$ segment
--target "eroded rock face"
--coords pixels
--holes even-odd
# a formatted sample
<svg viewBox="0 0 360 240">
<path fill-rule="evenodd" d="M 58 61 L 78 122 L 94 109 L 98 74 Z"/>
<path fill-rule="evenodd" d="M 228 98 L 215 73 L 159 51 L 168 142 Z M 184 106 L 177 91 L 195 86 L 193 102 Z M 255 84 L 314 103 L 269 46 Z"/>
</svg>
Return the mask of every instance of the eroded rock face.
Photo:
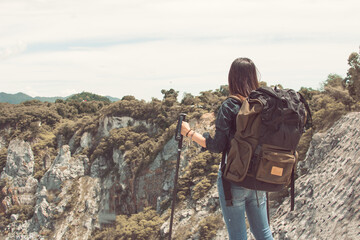
<svg viewBox="0 0 360 240">
<path fill-rule="evenodd" d="M 75 236 L 78 239 L 89 239 L 94 228 L 99 228 L 98 216 L 101 188 L 99 179 L 85 176 L 85 171 L 89 166 L 89 161 L 86 156 L 80 155 L 72 157 L 70 151 L 69 145 L 63 145 L 54 161 L 37 186 L 36 195 L 36 203 L 34 207 L 34 215 L 30 220 L 26 221 L 20 225 L 13 224 L 10 226 L 11 232 L 8 236 L 10 240 L 16 236 L 20 239 L 43 239 L 44 235 L 51 239 L 70 239 Z"/>
<path fill-rule="evenodd" d="M 63 199 L 64 203 L 56 206 L 55 211 L 57 214 L 64 215 L 58 222 L 57 226 L 54 226 L 54 232 L 51 236 L 51 239 L 55 239 L 59 240 L 66 239 L 90 239 L 91 235 L 95 228 L 99 228 L 98 213 L 99 209 L 101 185 L 100 184 L 99 179 L 95 179 L 88 176 L 84 176 L 74 181 L 69 181 L 66 183 L 67 187 L 60 193 L 60 197 Z M 67 202 L 65 195 L 69 194 L 71 197 Z M 70 211 L 66 209 L 70 207 Z"/>
<path fill-rule="evenodd" d="M 68 145 L 63 145 L 60 150 L 58 156 L 56 157 L 48 171 L 46 172 L 38 185 L 37 194 L 37 202 L 35 208 L 35 212 L 32 223 L 33 223 L 31 227 L 36 231 L 44 227 L 51 229 L 52 227 L 52 219 L 54 214 L 55 208 L 59 208 L 59 205 L 49 204 L 49 198 L 56 198 L 69 201 L 72 199 L 57 197 L 59 196 L 51 196 L 52 193 L 67 192 L 67 188 L 64 187 L 66 182 L 68 183 L 73 181 L 77 178 L 81 177 L 85 175 L 85 169 L 89 161 L 86 156 L 71 157 L 70 148 Z M 57 213 L 63 212 L 66 207 L 66 203 L 61 209 L 56 209 Z M 70 191 L 69 196 L 73 195 Z"/>
<path fill-rule="evenodd" d="M 101 202 L 99 212 L 99 222 L 106 224 L 115 220 L 115 216 L 119 214 L 133 214 L 149 206 L 153 206 L 159 210 L 160 203 L 171 195 L 171 191 L 173 187 L 174 173 L 177 156 L 177 143 L 172 139 L 165 144 L 164 148 L 157 156 L 154 161 L 134 178 L 128 163 L 126 163 L 126 153 L 124 154 L 118 149 L 114 149 L 111 162 L 112 166 L 111 168 L 108 160 L 101 157 L 96 159 L 92 165 L 91 172 L 91 177 L 97 177 L 101 179 Z M 109 174 L 102 174 L 107 171 Z"/>
<path fill-rule="evenodd" d="M 5 174 L 9 177 L 13 178 L 26 177 L 33 175 L 34 165 L 34 158 L 33 153 L 31 149 L 30 144 L 22 140 L 17 139 L 10 142 L 8 149 L 8 155 L 6 164 L 5 169 Z"/>
<path fill-rule="evenodd" d="M 136 120 L 131 117 L 123 116 L 124 117 L 106 116 L 100 120 L 99 129 L 98 128 L 98 133 L 99 137 L 108 136 L 110 131 L 113 129 L 122 128 L 130 126 L 135 126 L 144 125 L 149 131 L 153 132 L 157 130 L 153 125 L 149 124 L 144 120 Z"/>
<path fill-rule="evenodd" d="M 148 206 L 156 206 L 157 210 L 160 211 L 160 203 L 171 196 L 174 183 L 174 178 L 176 165 L 177 155 L 177 143 L 173 138 L 168 142 L 166 143 L 163 149 L 157 156 L 154 161 L 150 164 L 148 168 L 143 171 L 137 179 L 136 177 L 135 184 L 136 200 L 138 209 L 142 209 Z M 183 160 L 184 163 L 184 157 Z"/>
<path fill-rule="evenodd" d="M 90 148 L 92 143 L 92 137 L 90 133 L 86 132 L 82 135 L 80 142 L 80 146 L 83 148 Z"/>
<path fill-rule="evenodd" d="M 279 207 L 273 216 L 271 216 L 275 239 L 355 239 L 359 238 L 360 228 L 359 222 L 360 218 L 359 204 L 360 194 L 360 150 L 360 113 L 350 113 L 343 117 L 330 129 L 327 132 L 315 135 L 305 160 L 299 164 L 299 168 L 302 169 L 305 174 L 296 180 L 296 188 L 295 211 L 290 212 L 290 204 L 288 199 Z"/>
<path fill-rule="evenodd" d="M 75 154 L 79 154 L 85 149 L 87 149 L 91 147 L 93 142 L 93 138 L 92 134 L 88 132 L 84 132 L 81 137 L 80 140 L 80 146 L 76 146 L 75 141 L 75 140 L 79 134 L 78 132 L 75 132 L 71 139 L 69 141 L 70 151 Z"/>
<path fill-rule="evenodd" d="M 109 172 L 109 168 L 110 168 L 108 160 L 104 157 L 103 156 L 99 156 L 99 157 L 95 159 L 91 166 L 90 172 L 90 176 L 96 178 L 104 177 L 105 174 Z"/>
<path fill-rule="evenodd" d="M 79 156 L 75 158 L 71 158 L 70 147 L 67 145 L 62 146 L 58 155 L 53 162 L 49 169 L 44 175 L 39 184 L 40 189 L 44 187 L 48 190 L 60 190 L 61 185 L 64 181 L 69 179 L 73 179 L 77 177 L 85 175 L 85 167 L 89 161 L 86 156 Z"/>
<path fill-rule="evenodd" d="M 8 148 L 8 152 L 6 165 L 2 173 L 0 178 L 6 181 L 7 185 L 1 190 L 5 196 L 0 208 L 4 212 L 6 212 L 13 206 L 29 205 L 31 206 L 35 204 L 35 195 L 36 189 L 38 182 L 33 176 L 34 166 L 34 158 L 33 153 L 31 149 L 30 144 L 22 140 L 18 139 L 11 141 Z"/>
</svg>

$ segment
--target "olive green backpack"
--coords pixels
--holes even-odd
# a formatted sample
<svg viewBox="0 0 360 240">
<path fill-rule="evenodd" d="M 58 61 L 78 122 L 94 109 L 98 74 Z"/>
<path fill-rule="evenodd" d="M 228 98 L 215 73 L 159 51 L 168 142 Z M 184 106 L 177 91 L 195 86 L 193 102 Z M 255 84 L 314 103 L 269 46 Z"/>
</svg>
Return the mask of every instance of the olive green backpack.
<svg viewBox="0 0 360 240">
<path fill-rule="evenodd" d="M 231 193 L 229 190 L 229 182 L 244 186 L 251 189 L 265 191 L 279 191 L 286 187 L 292 182 L 293 187 L 294 181 L 294 173 L 297 161 L 297 155 L 296 148 L 302 135 L 307 127 L 311 126 L 311 114 L 308 105 L 302 95 L 290 89 L 283 89 L 266 87 L 262 87 L 252 91 L 246 100 L 242 101 L 238 98 L 234 96 L 229 96 L 243 103 L 236 117 L 236 133 L 230 143 L 230 149 L 226 158 L 222 160 L 223 180 L 227 205 L 232 205 L 231 198 Z M 292 187 L 292 210 L 294 206 L 294 191 Z"/>
</svg>

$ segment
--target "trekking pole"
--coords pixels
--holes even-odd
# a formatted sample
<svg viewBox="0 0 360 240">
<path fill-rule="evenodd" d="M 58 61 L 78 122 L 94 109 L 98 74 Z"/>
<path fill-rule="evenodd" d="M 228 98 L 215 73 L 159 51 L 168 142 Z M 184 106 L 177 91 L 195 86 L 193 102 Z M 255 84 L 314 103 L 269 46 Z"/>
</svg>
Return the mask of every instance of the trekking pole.
<svg viewBox="0 0 360 240">
<path fill-rule="evenodd" d="M 169 239 L 171 240 L 172 231 L 173 219 L 174 212 L 177 193 L 177 186 L 179 167 L 180 163 L 180 159 L 182 144 L 183 137 L 181 134 L 181 129 L 182 121 L 186 119 L 185 118 L 186 114 L 182 113 L 180 113 L 178 121 L 175 136 L 175 140 L 178 141 L 178 154 L 176 168 L 174 183 L 173 195 L 172 204 L 171 215 L 170 222 L 169 235 Z"/>
</svg>

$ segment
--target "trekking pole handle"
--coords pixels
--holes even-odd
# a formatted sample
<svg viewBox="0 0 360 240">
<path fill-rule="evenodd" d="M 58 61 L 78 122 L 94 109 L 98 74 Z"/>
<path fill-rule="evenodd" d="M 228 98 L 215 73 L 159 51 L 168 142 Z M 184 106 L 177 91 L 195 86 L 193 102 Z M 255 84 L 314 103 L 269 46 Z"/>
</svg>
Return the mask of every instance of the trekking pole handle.
<svg viewBox="0 0 360 240">
<path fill-rule="evenodd" d="M 184 113 L 180 113 L 178 120 L 175 136 L 175 140 L 179 141 L 182 140 L 181 130 L 182 124 L 182 123 L 185 119 L 186 114 Z"/>
</svg>

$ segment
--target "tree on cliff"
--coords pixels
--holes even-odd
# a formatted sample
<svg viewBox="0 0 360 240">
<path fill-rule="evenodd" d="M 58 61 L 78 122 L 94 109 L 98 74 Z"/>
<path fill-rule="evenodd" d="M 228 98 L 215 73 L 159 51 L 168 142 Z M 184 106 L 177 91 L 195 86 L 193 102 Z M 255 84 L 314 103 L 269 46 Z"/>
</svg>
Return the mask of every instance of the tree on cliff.
<svg viewBox="0 0 360 240">
<path fill-rule="evenodd" d="M 347 110 L 347 111 L 351 111 L 352 105 L 355 103 L 353 98 L 350 96 L 349 92 L 346 88 L 343 78 L 336 74 L 330 74 L 325 82 L 323 87 L 326 93 L 330 96 L 336 101 L 338 101 L 342 103 L 346 106 Z"/>
<path fill-rule="evenodd" d="M 164 104 L 169 107 L 173 106 L 177 101 L 178 93 L 178 91 L 176 91 L 173 89 L 168 90 L 162 89 L 161 92 L 164 96 L 163 99 Z"/>
<path fill-rule="evenodd" d="M 347 73 L 347 77 L 345 79 L 345 83 L 349 92 L 349 93 L 355 100 L 359 101 L 360 99 L 360 55 L 355 52 L 351 54 L 350 55 L 348 59 L 348 63 L 350 66 Z"/>
</svg>

